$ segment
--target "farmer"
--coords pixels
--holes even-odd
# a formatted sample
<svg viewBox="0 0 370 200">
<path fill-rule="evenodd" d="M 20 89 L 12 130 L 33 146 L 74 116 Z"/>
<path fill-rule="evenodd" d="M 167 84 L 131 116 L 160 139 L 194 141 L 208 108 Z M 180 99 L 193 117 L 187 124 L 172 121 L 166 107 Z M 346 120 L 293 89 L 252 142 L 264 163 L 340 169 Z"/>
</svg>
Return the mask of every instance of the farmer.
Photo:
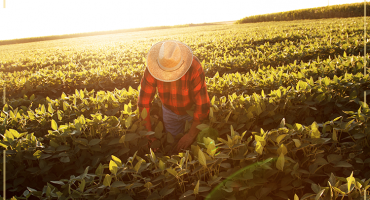
<svg viewBox="0 0 370 200">
<path fill-rule="evenodd" d="M 197 57 L 192 54 L 192 50 L 184 43 L 170 40 L 157 43 L 152 46 L 147 55 L 147 66 L 141 81 L 141 87 L 138 100 L 138 105 L 140 113 L 145 108 L 148 114 L 145 120 L 145 126 L 148 131 L 152 131 L 150 119 L 150 104 L 154 97 L 157 88 L 162 104 L 164 125 L 167 132 L 171 133 L 174 137 L 182 132 L 183 134 L 186 121 L 192 122 L 191 128 L 178 142 L 174 149 L 175 153 L 183 149 L 187 149 L 195 140 L 200 130 L 196 128 L 203 120 L 207 118 L 210 110 L 210 102 L 205 81 L 205 76 L 201 65 Z M 188 115 L 186 111 L 191 109 L 194 104 L 195 108 L 193 116 Z"/>
</svg>

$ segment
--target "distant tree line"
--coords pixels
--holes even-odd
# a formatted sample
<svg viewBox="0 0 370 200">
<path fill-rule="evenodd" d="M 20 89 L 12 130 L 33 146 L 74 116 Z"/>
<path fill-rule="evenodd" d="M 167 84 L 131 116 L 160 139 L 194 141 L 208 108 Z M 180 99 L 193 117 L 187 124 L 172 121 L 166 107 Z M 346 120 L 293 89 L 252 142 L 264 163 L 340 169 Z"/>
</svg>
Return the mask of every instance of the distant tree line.
<svg viewBox="0 0 370 200">
<path fill-rule="evenodd" d="M 236 24 L 247 23 L 263 22 L 272 21 L 286 21 L 307 19 L 311 19 L 334 18 L 338 18 L 359 17 L 364 16 L 364 3 L 355 3 L 351 4 L 335 5 L 331 6 L 319 7 L 306 9 L 302 9 L 290 11 L 274 13 L 269 14 L 257 15 L 246 17 L 235 22 Z M 366 3 L 366 11 L 367 15 L 370 15 L 370 3 Z"/>
</svg>

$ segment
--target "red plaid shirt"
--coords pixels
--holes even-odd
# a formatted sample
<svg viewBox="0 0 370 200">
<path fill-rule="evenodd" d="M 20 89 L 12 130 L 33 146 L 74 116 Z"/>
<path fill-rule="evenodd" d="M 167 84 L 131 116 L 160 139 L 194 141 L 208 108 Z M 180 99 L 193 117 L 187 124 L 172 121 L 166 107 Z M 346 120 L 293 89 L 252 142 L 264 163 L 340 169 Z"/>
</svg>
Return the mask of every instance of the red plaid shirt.
<svg viewBox="0 0 370 200">
<path fill-rule="evenodd" d="M 210 101 L 207 90 L 205 80 L 205 76 L 202 67 L 197 57 L 193 56 L 192 64 L 188 71 L 179 79 L 177 81 L 169 82 L 165 82 L 155 79 L 149 72 L 147 68 L 145 70 L 144 75 L 141 81 L 141 87 L 138 100 L 139 111 L 141 112 L 143 108 L 146 108 L 149 117 L 150 104 L 153 99 L 156 92 L 156 87 L 158 90 L 158 94 L 164 106 L 173 112 L 179 115 L 187 115 L 186 111 L 191 109 L 194 104 L 195 108 L 193 116 L 194 121 L 201 121 L 207 118 L 210 110 Z"/>
</svg>

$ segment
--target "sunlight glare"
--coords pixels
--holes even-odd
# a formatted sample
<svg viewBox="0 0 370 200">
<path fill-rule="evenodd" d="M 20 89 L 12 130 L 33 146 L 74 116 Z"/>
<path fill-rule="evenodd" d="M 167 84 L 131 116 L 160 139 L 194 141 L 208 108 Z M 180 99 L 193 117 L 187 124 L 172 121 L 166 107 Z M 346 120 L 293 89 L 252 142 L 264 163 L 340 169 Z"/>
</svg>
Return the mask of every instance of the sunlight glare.
<svg viewBox="0 0 370 200">
<path fill-rule="evenodd" d="M 7 0 L 5 9 L 0 8 L 0 40 L 30 37 L 37 37 L 51 35 L 55 35 L 108 30 L 126 29 L 130 28 L 188 24 L 195 23 L 215 22 L 237 20 L 247 16 L 313 7 L 326 6 L 328 2 L 321 0 L 302 1 L 290 0 L 272 0 L 250 1 L 241 0 L 219 1 L 203 0 L 205 1 L 191 0 L 185 1 L 157 0 L 139 0 L 133 1 L 111 0 L 34 0 Z M 330 0 L 331 5 L 348 3 L 361 2 L 361 0 Z"/>
</svg>

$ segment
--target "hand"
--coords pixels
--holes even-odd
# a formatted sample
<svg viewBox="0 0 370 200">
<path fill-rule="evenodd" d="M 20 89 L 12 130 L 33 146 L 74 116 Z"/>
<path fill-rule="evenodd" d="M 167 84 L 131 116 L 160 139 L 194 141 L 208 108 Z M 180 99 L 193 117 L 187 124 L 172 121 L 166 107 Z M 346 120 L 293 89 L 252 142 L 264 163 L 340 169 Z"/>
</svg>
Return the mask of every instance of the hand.
<svg viewBox="0 0 370 200">
<path fill-rule="evenodd" d="M 180 152 L 182 149 L 186 149 L 193 143 L 196 138 L 196 134 L 195 136 L 191 134 L 187 133 L 189 134 L 185 134 L 178 142 L 175 148 L 176 153 Z"/>
<path fill-rule="evenodd" d="M 180 152 L 180 150 L 188 148 L 195 140 L 199 132 L 199 129 L 195 128 L 200 124 L 202 124 L 198 121 L 194 121 L 193 120 L 192 125 L 188 133 L 183 136 L 178 142 L 174 150 L 175 150 L 175 154 L 176 153 Z"/>
</svg>

